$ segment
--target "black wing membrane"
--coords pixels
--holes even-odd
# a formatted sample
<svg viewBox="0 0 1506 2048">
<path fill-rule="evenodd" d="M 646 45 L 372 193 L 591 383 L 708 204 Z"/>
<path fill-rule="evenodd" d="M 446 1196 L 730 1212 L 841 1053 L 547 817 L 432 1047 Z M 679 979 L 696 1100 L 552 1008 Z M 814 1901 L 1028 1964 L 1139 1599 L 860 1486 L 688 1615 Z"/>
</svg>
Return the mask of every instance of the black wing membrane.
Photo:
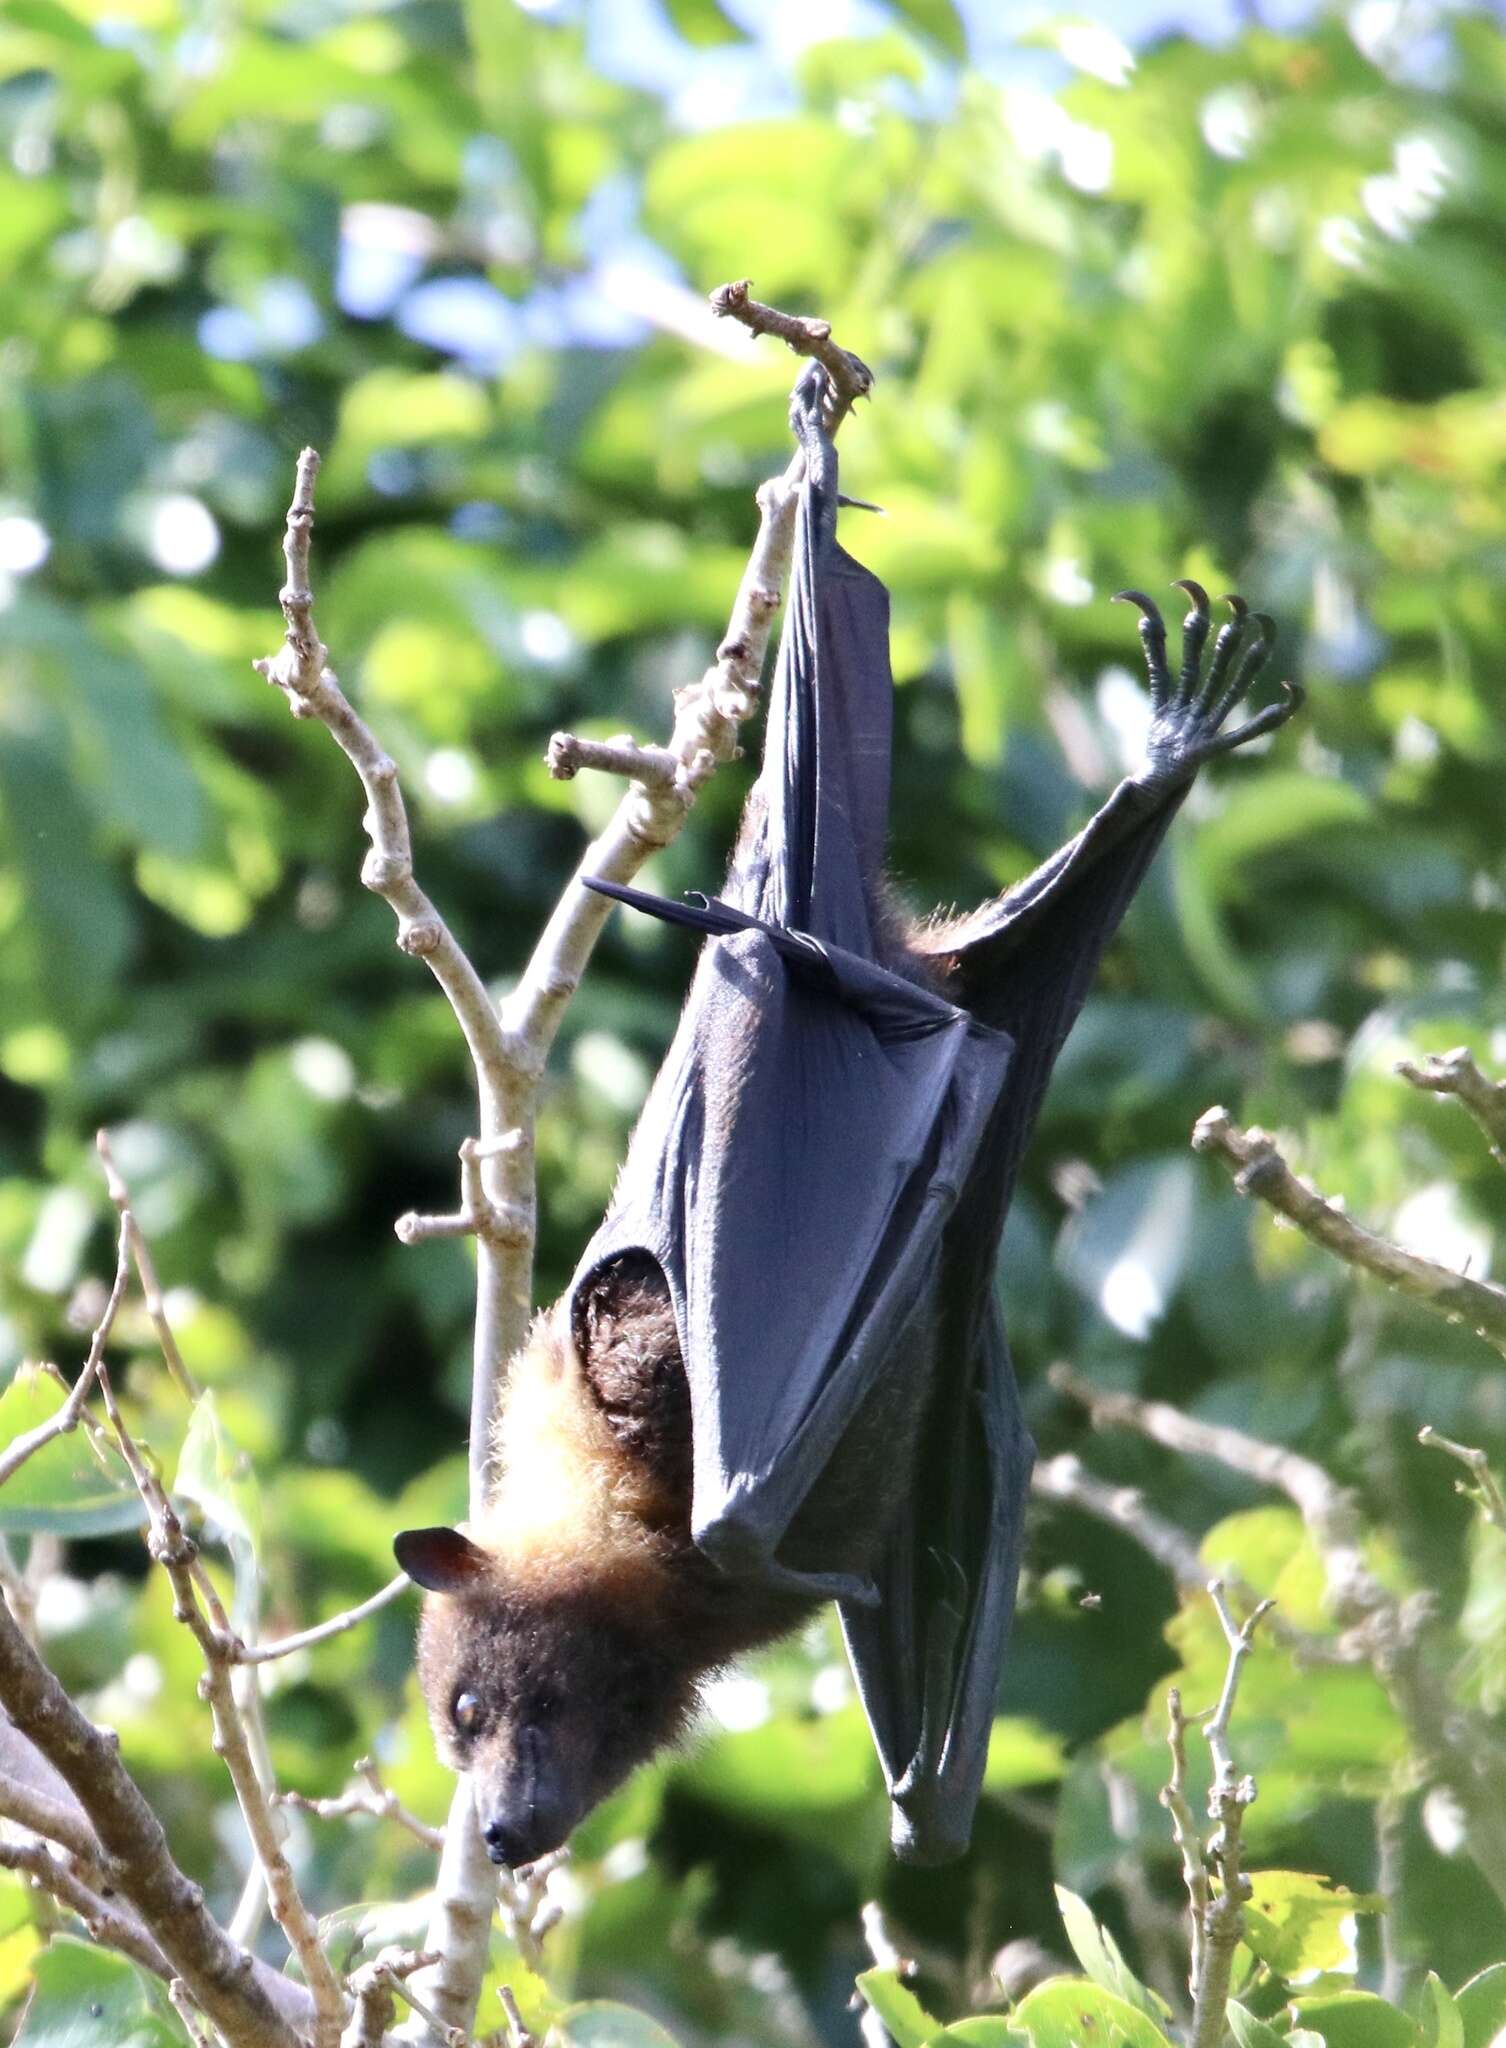
<svg viewBox="0 0 1506 2048">
<path fill-rule="evenodd" d="M 634 1135 L 610 1213 L 584 1254 L 573 1288 L 626 1251 L 648 1251 L 665 1271 L 693 1399 L 695 1541 L 726 1570 L 772 1588 L 839 1599 L 852 1664 L 893 1799 L 895 1849 L 912 1860 L 939 1860 L 965 1849 L 984 1771 L 997 1674 L 1013 1612 L 1031 1447 L 1021 1416 L 992 1278 L 1015 1166 L 1052 1062 L 1165 821 L 1133 797 L 982 918 L 936 940 L 962 1004 L 883 965 L 877 895 L 888 813 L 892 708 L 887 592 L 835 543 L 836 469 L 829 443 L 808 439 L 789 606 L 771 698 L 764 762 L 724 899 L 676 904 L 605 882 L 601 892 L 706 935 L 683 1018 Z M 824 1482 L 852 1461 L 855 1443 L 870 1486 L 898 1490 L 902 1503 L 874 1575 L 823 1567 L 798 1540 Z M 873 1415 L 903 1411 L 913 1449 L 873 1442 Z M 1123 861 L 1098 858 L 1128 838 Z"/>
</svg>

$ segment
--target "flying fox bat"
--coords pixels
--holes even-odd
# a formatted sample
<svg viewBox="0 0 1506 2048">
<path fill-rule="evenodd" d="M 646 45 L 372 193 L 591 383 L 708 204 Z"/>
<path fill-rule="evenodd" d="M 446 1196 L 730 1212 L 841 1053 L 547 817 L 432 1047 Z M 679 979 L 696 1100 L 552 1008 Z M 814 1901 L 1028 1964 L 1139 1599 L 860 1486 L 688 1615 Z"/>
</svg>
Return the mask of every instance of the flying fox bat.
<svg viewBox="0 0 1506 2048">
<path fill-rule="evenodd" d="M 1248 610 L 1236 597 L 1203 673 L 1210 600 L 1190 581 L 1181 665 L 1172 675 L 1160 611 L 1135 590 L 1153 705 L 1146 762 L 1067 846 L 1000 898 L 967 917 L 911 928 L 892 907 L 882 878 L 892 743 L 887 591 L 836 543 L 837 467 L 822 415 L 826 375 L 815 365 L 797 382 L 790 419 L 806 453 L 789 605 L 771 699 L 762 772 L 749 797 L 723 897 L 672 903 L 600 880 L 593 888 L 705 937 L 679 1029 L 636 1128 L 613 1200 L 561 1301 L 542 1315 L 511 1370 L 500 1426 L 498 1486 L 479 1527 L 406 1531 L 395 1543 L 400 1565 L 429 1592 L 420 1633 L 420 1675 L 442 1753 L 472 1780 L 479 1823 L 493 1860 L 516 1866 L 557 1847 L 591 1807 L 688 1722 L 705 1676 L 834 1599 L 889 1791 L 896 1853 L 935 1862 L 965 1850 L 982 1778 L 1000 1663 L 1012 1617 L 1032 1447 L 1022 1419 L 992 1278 L 1010 1194 L 1049 1076 L 1100 960 L 1200 764 L 1284 723 L 1301 700 L 1295 688 L 1230 732 L 1220 729 L 1264 663 L 1274 630 L 1262 615 L 1241 657 Z"/>
</svg>

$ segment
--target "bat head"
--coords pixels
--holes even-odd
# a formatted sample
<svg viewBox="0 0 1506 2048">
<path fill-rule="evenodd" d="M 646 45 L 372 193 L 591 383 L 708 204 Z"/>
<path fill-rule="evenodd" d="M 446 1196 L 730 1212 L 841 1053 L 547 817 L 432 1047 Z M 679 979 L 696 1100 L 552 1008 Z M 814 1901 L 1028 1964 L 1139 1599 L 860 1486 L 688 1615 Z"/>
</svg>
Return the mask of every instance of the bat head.
<svg viewBox="0 0 1506 2048">
<path fill-rule="evenodd" d="M 491 1551 L 451 1528 L 404 1531 L 394 1542 L 398 1562 L 428 1593 L 419 1638 L 419 1670 L 437 1745 L 450 1766 L 470 1776 L 482 1835 L 493 1862 L 516 1868 L 560 1847 L 580 1820 L 642 1761 L 681 1732 L 695 1707 L 695 1677 L 658 1630 L 644 1628 L 641 1615 L 584 1593 L 517 1583 Z"/>
</svg>

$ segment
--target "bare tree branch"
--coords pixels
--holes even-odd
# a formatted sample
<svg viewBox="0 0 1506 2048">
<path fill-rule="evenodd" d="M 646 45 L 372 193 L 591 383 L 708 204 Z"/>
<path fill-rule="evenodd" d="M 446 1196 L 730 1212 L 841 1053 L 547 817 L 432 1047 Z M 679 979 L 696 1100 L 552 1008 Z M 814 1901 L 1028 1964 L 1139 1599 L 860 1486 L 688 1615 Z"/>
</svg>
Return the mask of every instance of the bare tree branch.
<svg viewBox="0 0 1506 2048">
<path fill-rule="evenodd" d="M 1376 1577 L 1365 1554 L 1365 1528 L 1353 1495 L 1310 1459 L 1226 1426 L 1206 1423 L 1166 1404 L 1119 1392 L 1102 1392 L 1059 1363 L 1051 1369 L 1051 1384 L 1083 1404 L 1096 1427 L 1127 1427 L 1182 1454 L 1206 1457 L 1286 1493 L 1299 1510 L 1324 1567 L 1328 1601 L 1337 1621 L 1347 1632 L 1339 1647 L 1356 1650 L 1370 1663 L 1408 1731 L 1420 1769 L 1452 1790 L 1466 1819 L 1468 1852 L 1498 1897 L 1506 1904 L 1506 1754 L 1489 1724 L 1451 1699 L 1446 1680 L 1447 1662 L 1433 1626 L 1433 1603 L 1428 1596 L 1399 1600 Z"/>
<path fill-rule="evenodd" d="M 1497 1163 L 1506 1165 L 1506 1082 L 1493 1082 L 1482 1073 L 1468 1049 L 1461 1047 L 1440 1055 L 1431 1055 L 1419 1063 L 1398 1061 L 1395 1071 L 1415 1087 L 1425 1091 L 1455 1096 L 1477 1123 L 1489 1142 L 1490 1150 Z"/>
<path fill-rule="evenodd" d="M 1189 1722 L 1183 1712 L 1180 1691 L 1174 1686 L 1168 1690 L 1168 1744 L 1172 1759 L 1170 1776 L 1160 1795 L 1161 1804 L 1166 1808 L 1181 1861 L 1183 1880 L 1189 1899 L 1190 1949 L 1189 1989 L 1195 1986 L 1201 1977 L 1204 1921 L 1211 1898 L 1202 1840 L 1187 1794 L 1186 1732 Z"/>
<path fill-rule="evenodd" d="M 264 1879 L 269 1909 L 297 1958 L 313 2003 L 312 2040 L 315 2048 L 336 2048 L 345 2020 L 345 2003 L 339 1980 L 321 1947 L 316 1920 L 304 1903 L 285 1854 L 269 1788 L 263 1783 L 242 1704 L 236 1697 L 233 1680 L 238 1643 L 219 1600 L 197 1560 L 197 1551 L 162 1485 L 124 1424 L 107 1370 L 99 1373 L 101 1393 L 116 1441 L 130 1469 L 149 1516 L 148 1550 L 167 1572 L 174 1594 L 174 1617 L 188 1628 L 198 1645 L 205 1665 L 199 1689 L 211 1708 L 214 1750 L 224 1761 Z"/>
<path fill-rule="evenodd" d="M 117 1167 L 106 1129 L 96 1132 L 96 1147 L 104 1174 L 107 1193 L 120 1218 L 123 1234 L 139 1278 L 144 1306 L 151 1321 L 167 1368 L 189 1399 L 197 1399 L 200 1390 L 183 1359 L 167 1315 L 164 1298 L 150 1248 L 132 1210 L 129 1191 Z"/>
<path fill-rule="evenodd" d="M 380 2048 L 395 2017 L 395 2001 L 404 1979 L 434 1965 L 439 1959 L 430 1952 L 408 1952 L 388 1947 L 354 1973 L 350 1985 L 355 2004 L 349 2026 L 341 2039 L 340 2048 Z"/>
<path fill-rule="evenodd" d="M 299 2048 L 297 2030 L 309 2017 L 309 2000 L 302 1988 L 259 1966 L 220 1929 L 206 1909 L 202 1890 L 185 1876 L 173 1859 L 161 1823 L 120 1761 L 115 1735 L 91 1724 L 27 1641 L 7 1607 L 0 1603 L 0 1700 L 14 1725 L 58 1771 L 89 1816 L 122 1892 L 195 2000 L 235 2048 Z"/>
<path fill-rule="evenodd" d="M 504 1984 L 499 1988 L 499 1996 L 506 2018 L 508 2048 L 538 2048 L 537 2040 L 525 2023 L 511 1986 Z"/>
<path fill-rule="evenodd" d="M 106 1901 L 65 1859 L 44 1841 L 0 1841 L 0 1867 L 17 1871 L 33 1881 L 77 1916 L 93 1940 L 125 1955 L 167 1982 L 174 1978 L 173 1966 L 136 1914 Z"/>
<path fill-rule="evenodd" d="M 1255 1196 L 1341 1260 L 1366 1271 L 1456 1323 L 1465 1323 L 1506 1357 L 1506 1289 L 1450 1270 L 1356 1225 L 1339 1204 L 1327 1198 L 1293 1174 L 1269 1134 L 1259 1129 L 1240 1130 L 1223 1108 L 1213 1108 L 1199 1119 L 1191 1139 L 1195 1150 L 1218 1155 L 1234 1169 L 1234 1185 L 1241 1195 Z"/>
<path fill-rule="evenodd" d="M 130 1266 L 129 1248 L 131 1224 L 127 1215 L 122 1216 L 118 1237 L 117 1262 L 113 1283 L 103 1312 L 93 1334 L 87 1358 L 62 1407 L 51 1418 L 14 1438 L 0 1453 L 0 1486 L 4 1485 L 25 1462 L 48 1443 L 77 1428 L 100 1366 L 128 1282 Z"/>
<path fill-rule="evenodd" d="M 385 1783 L 373 1758 L 364 1756 L 356 1761 L 357 1780 L 337 1797 L 313 1798 L 294 1791 L 283 1791 L 276 1794 L 278 1804 L 298 1809 L 320 1818 L 333 1819 L 359 1814 L 395 1821 L 425 1845 L 437 1851 L 443 1847 L 444 1835 L 441 1829 L 431 1826 L 409 1810 Z"/>
<path fill-rule="evenodd" d="M 412 1582 L 401 1572 L 366 1601 L 299 1632 L 266 1644 L 249 1645 L 233 1637 L 228 1654 L 233 1663 L 249 1666 L 270 1662 L 309 1648 L 353 1629 L 412 1589 Z"/>
<path fill-rule="evenodd" d="M 84 1809 L 71 1799 L 58 1797 L 48 1791 L 10 1775 L 0 1775 L 0 1818 L 14 1823 L 64 1850 L 96 1872 L 110 1873 L 110 1859 L 102 1847 Z M 11 1729 L 4 1731 L 20 1742 Z"/>
<path fill-rule="evenodd" d="M 1458 1491 L 1475 1504 L 1487 1521 L 1506 1533 L 1506 1496 L 1494 1474 L 1483 1450 L 1454 1441 L 1427 1424 L 1418 1433 L 1418 1443 L 1441 1450 L 1465 1465 L 1471 1476 L 1469 1480 L 1456 1482 Z"/>
<path fill-rule="evenodd" d="M 1031 1490 L 1044 1499 L 1075 1508 L 1130 1535 L 1151 1558 L 1164 1567 L 1182 1592 L 1199 1598 L 1207 1589 L 1209 1567 L 1193 1537 L 1151 1509 L 1138 1488 L 1112 1484 L 1092 1473 L 1074 1453 L 1064 1453 L 1035 1465 Z M 1266 1631 L 1304 1663 L 1322 1664 L 1359 1661 L 1360 1653 L 1336 1640 L 1288 1623 L 1278 1612 L 1271 1615 Z M 1240 1603 L 1253 1606 L 1258 1596 L 1236 1575 L 1225 1575 L 1224 1582 Z"/>
<path fill-rule="evenodd" d="M 834 385 L 833 415 L 828 422 L 833 428 L 857 398 L 867 395 L 873 384 L 872 373 L 859 357 L 840 347 L 832 340 L 830 323 L 820 319 L 791 315 L 752 299 L 749 279 L 723 284 L 709 296 L 715 315 L 736 320 L 756 334 L 777 336 L 795 353 L 821 361 Z"/>
<path fill-rule="evenodd" d="M 1254 1631 L 1272 1603 L 1261 1602 L 1242 1625 L 1236 1623 L 1225 1601 L 1221 1584 L 1215 1579 L 1208 1587 L 1230 1652 L 1220 1699 L 1204 1730 L 1215 1769 L 1208 1810 L 1216 1826 L 1206 1848 L 1207 1859 L 1218 1873 L 1219 1889 L 1203 1906 L 1201 1939 L 1193 1981 L 1194 2013 L 1188 2048 L 1219 2048 L 1224 2039 L 1234 1956 L 1244 1929 L 1244 1905 L 1250 1889 L 1242 1871 L 1242 1820 L 1257 1794 L 1254 1778 L 1237 1776 L 1227 1739 L 1242 1666 L 1250 1653 Z"/>
</svg>

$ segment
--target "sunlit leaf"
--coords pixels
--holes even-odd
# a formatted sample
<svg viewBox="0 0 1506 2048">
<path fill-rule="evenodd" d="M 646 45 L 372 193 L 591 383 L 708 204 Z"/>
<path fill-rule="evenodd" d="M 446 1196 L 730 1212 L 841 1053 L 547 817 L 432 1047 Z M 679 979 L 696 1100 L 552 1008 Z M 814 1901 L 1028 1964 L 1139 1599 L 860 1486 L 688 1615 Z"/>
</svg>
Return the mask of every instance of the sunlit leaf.
<svg viewBox="0 0 1506 2048">
<path fill-rule="evenodd" d="M 1164 2001 L 1146 1987 L 1128 1966 L 1111 1933 L 1099 1923 L 1085 1902 L 1071 1891 L 1057 1885 L 1055 1895 L 1069 1941 L 1080 1964 L 1094 1982 L 1158 2022 L 1169 2014 Z"/>
<path fill-rule="evenodd" d="M 177 2025 L 164 2018 L 141 1971 L 129 1961 L 101 1947 L 57 1935 L 33 1964 L 36 1989 L 14 2041 L 14 2048 L 179 2048 L 182 2037 Z"/>
<path fill-rule="evenodd" d="M 1165 2048 L 1169 2037 L 1141 2010 L 1097 1985 L 1059 1977 L 1035 1988 L 1022 2000 L 1012 2016 L 1012 2025 L 1028 2034 L 1035 2048 L 1082 2048 L 1085 2042 L 1103 2043 L 1103 2048 Z"/>
<path fill-rule="evenodd" d="M 58 1435 L 29 1457 L 0 1489 L 0 1531 L 18 1534 L 98 1535 L 137 1527 L 144 1518 L 144 1510 L 124 1462 L 110 1445 L 97 1448 L 81 1426 L 70 1433 Z M 52 1376 L 31 1365 L 22 1367 L 0 1395 L 0 1447 L 53 1419 L 66 1404 L 67 1394 Z"/>
<path fill-rule="evenodd" d="M 922 2048 L 940 2029 L 941 2023 L 924 2009 L 916 1995 L 895 1969 L 871 1969 L 860 1974 L 856 1980 L 858 1992 L 881 2021 L 898 2048 Z"/>
<path fill-rule="evenodd" d="M 1377 1895 L 1354 1893 L 1328 1879 L 1299 1872 L 1266 1870 L 1251 1873 L 1244 1939 L 1246 1946 L 1277 1975 L 1288 1978 L 1323 1971 L 1353 1972 L 1358 1967 L 1353 1935 L 1355 1916 L 1384 1910 L 1384 1901 Z"/>
</svg>

